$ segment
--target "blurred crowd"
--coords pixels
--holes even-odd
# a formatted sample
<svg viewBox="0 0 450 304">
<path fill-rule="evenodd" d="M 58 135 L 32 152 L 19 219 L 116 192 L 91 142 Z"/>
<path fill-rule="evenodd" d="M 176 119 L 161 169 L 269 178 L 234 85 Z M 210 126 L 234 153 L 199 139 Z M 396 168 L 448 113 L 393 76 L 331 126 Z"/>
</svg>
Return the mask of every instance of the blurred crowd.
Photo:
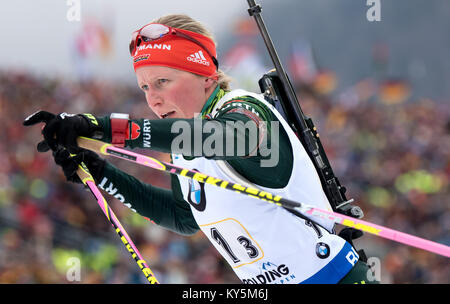
<svg viewBox="0 0 450 304">
<path fill-rule="evenodd" d="M 115 112 L 129 113 L 133 117 L 156 118 L 147 107 L 143 95 L 136 86 L 98 80 L 81 82 L 61 77 L 50 77 L 9 70 L 0 72 L 0 118 L 3 124 L 0 137 L 0 283 L 144 283 L 145 279 L 104 216 L 92 195 L 80 185 L 66 182 L 61 170 L 53 162 L 50 152 L 38 153 L 35 148 L 41 138 L 40 127 L 28 128 L 22 126 L 23 119 L 40 108 L 55 113 L 92 113 L 99 116 Z M 347 196 L 354 199 L 365 213 L 365 220 L 445 244 L 450 245 L 449 179 L 450 175 L 450 105 L 426 99 L 409 100 L 401 104 L 385 104 L 361 94 L 321 95 L 308 88 L 298 86 L 298 93 L 304 113 L 313 118 L 332 166 L 341 183 L 347 188 Z M 105 193 L 105 197 L 159 281 L 163 283 L 241 283 L 201 232 L 191 237 L 184 237 L 163 229 L 141 217 Z M 365 249 L 367 256 L 378 262 L 382 283 L 450 283 L 450 270 L 447 258 L 366 234 L 363 238 L 354 241 L 357 247 Z M 169 188 L 170 177 L 159 172 L 115 159 L 108 159 L 117 167 L 153 185 Z M 168 155 L 146 150 L 140 152 L 168 161 Z M 73 275 L 78 264 L 82 268 L 79 277 Z"/>
</svg>

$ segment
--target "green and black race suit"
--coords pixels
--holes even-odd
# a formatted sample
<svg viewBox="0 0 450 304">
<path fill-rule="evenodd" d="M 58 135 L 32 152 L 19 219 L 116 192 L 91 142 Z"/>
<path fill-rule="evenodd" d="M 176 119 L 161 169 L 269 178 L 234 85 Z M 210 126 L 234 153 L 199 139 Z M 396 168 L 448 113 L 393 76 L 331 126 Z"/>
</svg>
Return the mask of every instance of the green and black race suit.
<svg viewBox="0 0 450 304">
<path fill-rule="evenodd" d="M 243 96 L 227 101 L 211 119 L 209 114 L 219 99 L 223 97 L 226 92 L 221 89 L 217 88 L 206 103 L 201 113 L 202 122 L 213 122 L 219 124 L 226 130 L 228 122 L 238 122 L 259 124 L 263 122 L 268 123 L 266 138 L 271 149 L 278 149 L 279 160 L 274 167 L 264 167 L 260 165 L 262 160 L 271 156 L 252 153 L 259 150 L 254 146 L 250 146 L 250 131 L 234 129 L 232 139 L 235 153 L 226 153 L 222 151 L 216 155 L 195 155 L 195 146 L 191 144 L 191 150 L 183 154 L 184 158 L 203 157 L 214 160 L 224 160 L 238 173 L 252 183 L 271 188 L 282 188 L 286 186 L 291 175 L 293 158 L 291 146 L 286 132 L 280 127 L 278 146 L 272 146 L 270 132 L 270 122 L 277 121 L 276 116 L 263 104 L 253 97 Z M 113 189 L 115 194 L 120 193 L 121 201 L 141 215 L 150 219 L 157 224 L 169 230 L 186 235 L 194 234 L 199 229 L 193 217 L 188 203 L 183 200 L 178 179 L 172 175 L 171 190 L 157 187 L 147 184 L 107 163 L 103 173 L 103 180 L 100 186 L 107 191 Z M 179 134 L 172 132 L 172 125 L 180 121 L 189 124 L 193 143 L 195 134 L 202 134 L 201 144 L 211 135 L 202 131 L 203 125 L 194 119 L 162 119 L 158 120 L 136 119 L 129 122 L 141 131 L 124 143 L 130 148 L 149 148 L 153 150 L 172 154 L 172 142 Z M 98 119 L 105 135 L 102 141 L 111 142 L 111 130 L 109 117 L 106 116 Z M 224 136 L 221 147 L 225 150 L 231 139 Z M 245 147 L 244 154 L 237 152 L 238 147 Z M 257 141 L 257 146 L 261 143 Z"/>
</svg>

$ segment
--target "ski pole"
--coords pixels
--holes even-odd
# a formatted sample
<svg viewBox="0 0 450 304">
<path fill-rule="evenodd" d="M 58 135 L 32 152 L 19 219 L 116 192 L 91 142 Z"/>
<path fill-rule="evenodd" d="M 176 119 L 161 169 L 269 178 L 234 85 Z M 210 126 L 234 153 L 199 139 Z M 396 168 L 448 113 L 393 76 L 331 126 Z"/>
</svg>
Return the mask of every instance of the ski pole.
<svg viewBox="0 0 450 304">
<path fill-rule="evenodd" d="M 163 162 L 149 156 L 143 155 L 120 148 L 114 146 L 114 145 L 89 138 L 83 137 L 78 137 L 77 142 L 80 147 L 94 151 L 101 154 L 117 157 L 123 159 L 142 165 L 195 180 L 200 182 L 233 191 L 283 207 L 297 211 L 303 214 L 330 220 L 341 225 L 354 228 L 384 238 L 445 256 L 450 258 L 450 247 L 443 244 L 437 243 L 398 231 L 338 213 L 325 210 L 301 203 L 293 201 L 265 191 L 216 178 L 199 172 L 179 167 L 169 163 Z"/>
<path fill-rule="evenodd" d="M 79 166 L 77 173 L 83 184 L 87 186 L 95 197 L 99 205 L 103 212 L 110 222 L 123 243 L 130 254 L 146 277 L 150 284 L 159 284 L 153 273 L 127 233 L 124 228 L 119 221 L 103 196 L 97 187 L 93 178 L 85 164 L 82 162 Z"/>
</svg>

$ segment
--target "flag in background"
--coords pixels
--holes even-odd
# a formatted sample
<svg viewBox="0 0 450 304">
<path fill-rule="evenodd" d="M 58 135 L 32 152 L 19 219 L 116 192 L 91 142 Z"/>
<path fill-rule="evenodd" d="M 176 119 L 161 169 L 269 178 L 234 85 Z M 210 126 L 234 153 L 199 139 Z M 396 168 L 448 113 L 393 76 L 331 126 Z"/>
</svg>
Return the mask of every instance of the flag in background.
<svg viewBox="0 0 450 304">
<path fill-rule="evenodd" d="M 316 76 L 317 72 L 317 67 L 315 62 L 312 48 L 310 43 L 303 39 L 298 39 L 291 44 L 289 57 L 288 62 L 289 70 L 292 76 L 295 83 L 304 83 L 311 84 Z"/>
<path fill-rule="evenodd" d="M 264 63 L 260 48 L 257 47 L 258 30 L 255 23 L 247 18 L 237 20 L 234 29 L 234 35 L 236 39 L 236 43 L 227 51 L 223 57 L 223 63 L 222 65 L 225 72 L 238 82 L 238 87 L 251 91 L 258 92 L 260 91 L 258 80 L 270 70 Z"/>
<path fill-rule="evenodd" d="M 109 7 L 105 7 L 103 11 L 106 12 L 101 16 L 87 16 L 82 18 L 80 26 L 70 43 L 70 50 L 74 63 L 74 67 L 77 77 L 81 80 L 85 80 L 90 78 L 95 67 L 100 65 L 104 65 L 105 61 L 113 60 L 114 56 L 113 41 L 115 20 L 114 15 Z"/>
<path fill-rule="evenodd" d="M 75 39 L 76 49 L 80 57 L 88 57 L 93 56 L 100 55 L 101 58 L 109 57 L 112 53 L 111 42 L 112 33 L 108 31 L 106 27 L 95 17 L 89 17 L 83 22 L 82 27 L 80 32 L 76 35 Z"/>
<path fill-rule="evenodd" d="M 388 44 L 384 42 L 378 42 L 373 45 L 372 52 L 372 56 L 374 71 L 378 78 L 386 77 L 388 71 L 389 63 L 389 58 L 390 52 Z"/>
<path fill-rule="evenodd" d="M 323 69 L 321 70 L 316 72 L 315 76 L 312 81 L 312 85 L 314 89 L 314 91 L 321 95 L 326 95 L 331 93 L 336 89 L 338 80 L 334 71 L 327 69 Z"/>
<path fill-rule="evenodd" d="M 385 104 L 399 104 L 404 102 L 410 97 L 411 91 L 410 85 L 407 81 L 400 79 L 389 79 L 380 83 L 379 88 L 378 96 L 380 101 Z"/>
</svg>

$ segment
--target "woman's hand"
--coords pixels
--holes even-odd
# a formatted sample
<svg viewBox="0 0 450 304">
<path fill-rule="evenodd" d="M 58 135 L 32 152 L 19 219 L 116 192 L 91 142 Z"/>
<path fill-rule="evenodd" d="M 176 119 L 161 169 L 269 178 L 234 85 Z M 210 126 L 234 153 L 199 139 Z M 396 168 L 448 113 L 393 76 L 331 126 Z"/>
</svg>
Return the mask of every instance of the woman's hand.
<svg viewBox="0 0 450 304">
<path fill-rule="evenodd" d="M 59 147 L 52 153 L 54 158 L 55 163 L 61 167 L 67 180 L 68 181 L 76 183 L 82 183 L 80 179 L 77 174 L 78 168 L 82 161 L 85 164 L 97 185 L 99 182 L 103 175 L 103 171 L 106 161 L 98 156 L 97 154 L 89 150 L 81 149 L 80 147 L 80 152 L 77 154 L 71 154 L 66 148 Z"/>
<path fill-rule="evenodd" d="M 68 149 L 70 153 L 76 153 L 82 150 L 77 146 L 77 137 L 81 136 L 92 137 L 97 132 L 102 132 L 102 130 L 94 116 L 90 114 L 73 114 L 61 113 L 57 115 L 46 111 L 39 111 L 25 118 L 23 125 L 26 126 L 31 126 L 44 121 L 45 125 L 41 131 L 44 137 L 44 141 L 41 141 L 37 146 L 37 150 L 40 152 L 45 152 L 51 149 L 55 152 L 57 150 L 59 145 Z"/>
</svg>

